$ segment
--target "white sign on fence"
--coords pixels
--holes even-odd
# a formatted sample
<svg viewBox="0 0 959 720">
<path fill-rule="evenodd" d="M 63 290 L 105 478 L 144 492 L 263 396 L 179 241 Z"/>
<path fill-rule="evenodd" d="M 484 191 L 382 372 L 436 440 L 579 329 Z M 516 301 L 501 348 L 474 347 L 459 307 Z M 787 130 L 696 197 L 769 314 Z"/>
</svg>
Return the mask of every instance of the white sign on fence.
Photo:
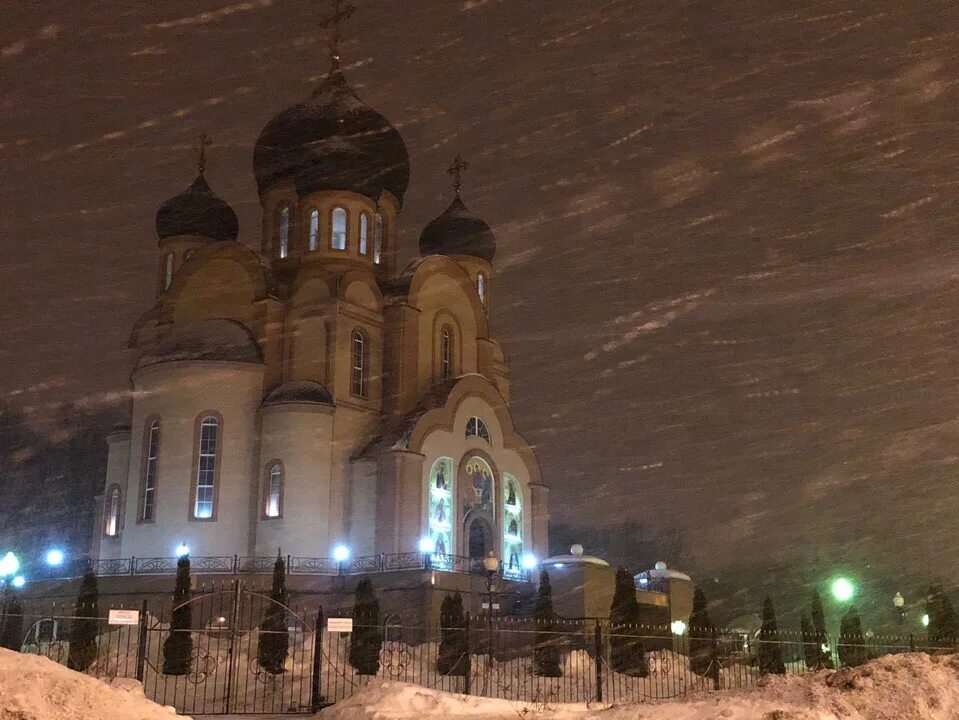
<svg viewBox="0 0 959 720">
<path fill-rule="evenodd" d="M 327 632 L 353 632 L 353 618 L 327 618 Z"/>
<path fill-rule="evenodd" d="M 139 623 L 139 611 L 135 610 L 129 610 L 109 609 L 109 625 L 135 625 Z"/>
</svg>

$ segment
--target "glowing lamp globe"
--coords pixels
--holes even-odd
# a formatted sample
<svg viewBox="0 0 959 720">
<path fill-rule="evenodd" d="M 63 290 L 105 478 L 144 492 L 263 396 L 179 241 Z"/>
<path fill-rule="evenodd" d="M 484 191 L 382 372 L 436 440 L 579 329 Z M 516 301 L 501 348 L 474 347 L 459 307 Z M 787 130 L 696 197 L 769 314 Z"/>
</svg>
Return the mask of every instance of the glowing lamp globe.
<svg viewBox="0 0 959 720">
<path fill-rule="evenodd" d="M 13 552 L 7 552 L 0 561 L 0 577 L 15 575 L 20 567 L 20 562 L 14 554 Z"/>
<path fill-rule="evenodd" d="M 529 553 L 525 553 L 522 558 L 521 563 L 522 568 L 526 570 L 533 570 L 537 565 L 537 560 L 535 556 Z"/>
<path fill-rule="evenodd" d="M 499 561 L 491 550 L 483 560 L 484 569 L 489 573 L 494 573 L 498 570 L 499 566 Z"/>
<path fill-rule="evenodd" d="M 175 549 L 176 558 L 183 557 L 190 554 L 190 548 L 186 544 L 182 543 Z"/>
<path fill-rule="evenodd" d="M 921 618 L 921 622 L 923 626 L 924 627 L 928 627 L 930 622 L 930 618 L 928 614 L 924 614 Z"/>
<path fill-rule="evenodd" d="M 62 550 L 56 549 L 50 549 L 46 555 L 46 563 L 51 566 L 59 566 L 64 562 L 65 556 Z"/>
<path fill-rule="evenodd" d="M 855 593 L 855 587 L 847 578 L 838 578 L 831 584 L 831 592 L 834 598 L 840 602 L 847 602 L 851 600 Z"/>
<path fill-rule="evenodd" d="M 339 563 L 346 562 L 350 556 L 350 551 L 347 546 L 340 544 L 334 547 L 332 554 L 334 560 Z"/>
<path fill-rule="evenodd" d="M 419 542 L 418 548 L 421 553 L 427 554 L 431 554 L 435 552 L 435 543 L 433 539 L 429 537 L 423 537 Z"/>
<path fill-rule="evenodd" d="M 18 588 L 18 589 L 24 587 L 25 583 L 26 583 L 25 579 L 22 575 L 18 575 L 13 578 L 12 583 L 13 587 Z"/>
<path fill-rule="evenodd" d="M 687 629 L 687 625 L 683 620 L 679 620 L 672 621 L 670 626 L 671 630 L 674 635 L 681 636 L 685 634 Z"/>
</svg>

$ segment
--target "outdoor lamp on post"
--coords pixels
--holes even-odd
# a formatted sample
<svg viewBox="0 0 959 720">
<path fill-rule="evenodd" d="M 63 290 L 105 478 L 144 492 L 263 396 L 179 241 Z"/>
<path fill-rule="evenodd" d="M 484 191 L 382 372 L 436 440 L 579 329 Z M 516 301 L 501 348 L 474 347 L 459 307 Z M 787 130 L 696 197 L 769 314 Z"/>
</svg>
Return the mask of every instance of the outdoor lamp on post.
<svg viewBox="0 0 959 720">
<path fill-rule="evenodd" d="M 897 613 L 899 629 L 901 630 L 906 613 L 905 608 L 905 600 L 901 593 L 897 591 L 892 601 Z"/>
</svg>

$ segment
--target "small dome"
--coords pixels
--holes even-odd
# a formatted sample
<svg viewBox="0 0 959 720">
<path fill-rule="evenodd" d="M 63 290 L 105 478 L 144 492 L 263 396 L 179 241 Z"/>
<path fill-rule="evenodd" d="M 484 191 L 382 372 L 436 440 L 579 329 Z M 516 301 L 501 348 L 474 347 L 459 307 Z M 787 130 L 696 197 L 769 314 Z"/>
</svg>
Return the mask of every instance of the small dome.
<svg viewBox="0 0 959 720">
<path fill-rule="evenodd" d="M 343 190 L 356 192 L 374 200 L 385 190 L 391 193 L 401 204 L 409 182 L 410 169 L 408 152 L 400 134 L 387 119 L 362 103 L 346 80 L 339 65 L 335 63 L 328 75 L 305 102 L 292 106 L 273 117 L 263 129 L 254 149 L 254 172 L 260 193 L 279 180 L 292 179 L 300 196 L 322 190 Z"/>
<path fill-rule="evenodd" d="M 472 214 L 457 195 L 446 211 L 426 225 L 421 234 L 419 242 L 420 253 L 424 256 L 436 254 L 445 255 L 467 255 L 482 258 L 488 262 L 492 262 L 496 249 L 495 235 L 486 222 Z"/>
<path fill-rule="evenodd" d="M 332 405 L 333 399 L 326 387 L 319 383 L 305 380 L 289 382 L 274 389 L 268 394 L 263 403 L 265 405 L 291 403 L 308 403 Z"/>
<path fill-rule="evenodd" d="M 185 191 L 163 203 L 156 214 L 156 231 L 160 239 L 182 235 L 196 235 L 219 241 L 229 241 L 236 240 L 238 233 L 238 221 L 233 209 L 213 192 L 201 173 Z"/>
<path fill-rule="evenodd" d="M 201 322 L 180 327 L 175 327 L 151 349 L 141 356 L 138 366 L 177 361 L 225 361 L 258 364 L 262 364 L 262 357 L 258 344 L 246 328 L 238 322 L 226 319 L 209 319 Z"/>
</svg>

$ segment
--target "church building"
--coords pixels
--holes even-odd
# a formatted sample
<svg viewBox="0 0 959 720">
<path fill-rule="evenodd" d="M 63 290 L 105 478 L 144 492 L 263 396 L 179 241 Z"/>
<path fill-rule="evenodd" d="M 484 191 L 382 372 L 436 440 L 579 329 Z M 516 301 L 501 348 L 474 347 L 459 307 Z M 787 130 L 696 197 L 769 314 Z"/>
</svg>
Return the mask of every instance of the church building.
<svg viewBox="0 0 959 720">
<path fill-rule="evenodd" d="M 259 242 L 240 243 L 237 215 L 209 186 L 202 141 L 196 179 L 181 193 L 161 204 L 156 216 L 158 248 L 155 304 L 135 324 L 129 342 L 139 357 L 132 371 L 129 425 L 112 433 L 93 549 L 94 560 L 170 557 L 183 547 L 194 557 L 275 557 L 279 551 L 302 559 L 428 553 L 438 568 L 460 556 L 478 558 L 495 552 L 507 576 L 547 553 L 547 493 L 535 455 L 513 424 L 509 409 L 510 375 L 505 355 L 490 326 L 489 306 L 496 289 L 494 232 L 460 198 L 461 159 L 450 168 L 455 190 L 452 203 L 420 232 L 418 259 L 401 268 L 397 230 L 411 165 L 403 138 L 389 121 L 361 101 L 343 73 L 334 45 L 330 71 L 309 97 L 274 116 L 259 135 L 252 157 L 262 214 Z"/>
</svg>

